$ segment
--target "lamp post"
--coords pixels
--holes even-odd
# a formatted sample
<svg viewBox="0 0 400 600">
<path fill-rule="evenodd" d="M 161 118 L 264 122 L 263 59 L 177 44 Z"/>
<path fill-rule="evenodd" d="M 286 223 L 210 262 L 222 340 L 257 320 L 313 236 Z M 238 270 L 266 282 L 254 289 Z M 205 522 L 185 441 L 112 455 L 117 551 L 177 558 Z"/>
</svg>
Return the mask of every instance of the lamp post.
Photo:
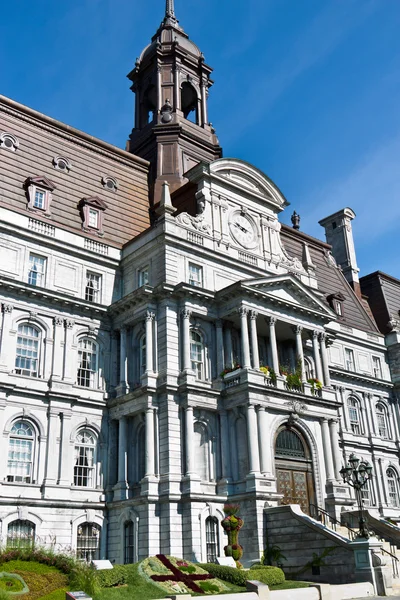
<svg viewBox="0 0 400 600">
<path fill-rule="evenodd" d="M 373 469 L 369 462 L 364 460 L 360 460 L 353 452 L 349 458 L 348 464 L 339 471 L 345 483 L 347 483 L 354 488 L 359 512 L 359 531 L 356 537 L 368 539 L 369 537 L 367 522 L 363 515 L 363 508 L 362 489 L 366 486 L 368 481 L 372 478 L 372 473 Z"/>
</svg>

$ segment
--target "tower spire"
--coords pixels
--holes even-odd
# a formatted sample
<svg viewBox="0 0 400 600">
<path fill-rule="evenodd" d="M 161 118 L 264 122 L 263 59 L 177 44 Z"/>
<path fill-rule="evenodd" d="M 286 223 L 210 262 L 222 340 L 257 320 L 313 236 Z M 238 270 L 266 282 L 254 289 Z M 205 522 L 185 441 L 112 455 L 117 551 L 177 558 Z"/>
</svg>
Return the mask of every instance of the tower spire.
<svg viewBox="0 0 400 600">
<path fill-rule="evenodd" d="M 174 2 L 174 0 L 166 0 L 166 12 L 165 14 L 166 18 L 171 18 L 175 19 Z"/>
</svg>

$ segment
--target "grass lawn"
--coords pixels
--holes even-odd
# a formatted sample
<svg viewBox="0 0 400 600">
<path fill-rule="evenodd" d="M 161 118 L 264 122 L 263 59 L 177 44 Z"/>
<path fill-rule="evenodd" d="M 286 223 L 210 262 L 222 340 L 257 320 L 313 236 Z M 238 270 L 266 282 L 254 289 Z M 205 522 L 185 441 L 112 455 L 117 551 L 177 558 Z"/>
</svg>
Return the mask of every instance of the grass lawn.
<svg viewBox="0 0 400 600">
<path fill-rule="evenodd" d="M 64 600 L 65 596 L 65 591 L 68 585 L 68 577 L 60 572 L 57 568 L 32 561 L 14 560 L 0 564 L 0 571 L 11 573 L 16 573 L 22 577 L 29 589 L 29 592 L 23 595 L 24 600 L 36 600 L 44 598 L 47 600 Z"/>
</svg>

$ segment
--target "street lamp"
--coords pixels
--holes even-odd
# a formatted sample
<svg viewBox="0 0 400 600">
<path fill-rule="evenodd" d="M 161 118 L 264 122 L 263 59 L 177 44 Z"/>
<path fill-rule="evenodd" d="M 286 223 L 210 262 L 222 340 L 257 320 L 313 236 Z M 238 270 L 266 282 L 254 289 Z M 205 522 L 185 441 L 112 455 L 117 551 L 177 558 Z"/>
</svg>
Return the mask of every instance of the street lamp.
<svg viewBox="0 0 400 600">
<path fill-rule="evenodd" d="M 344 482 L 354 488 L 359 512 L 359 531 L 356 537 L 369 539 L 369 533 L 366 519 L 363 516 L 363 506 L 362 489 L 366 486 L 368 481 L 372 478 L 372 473 L 373 469 L 369 462 L 365 460 L 360 460 L 353 452 L 349 458 L 348 464 L 340 470 L 340 473 Z"/>
</svg>

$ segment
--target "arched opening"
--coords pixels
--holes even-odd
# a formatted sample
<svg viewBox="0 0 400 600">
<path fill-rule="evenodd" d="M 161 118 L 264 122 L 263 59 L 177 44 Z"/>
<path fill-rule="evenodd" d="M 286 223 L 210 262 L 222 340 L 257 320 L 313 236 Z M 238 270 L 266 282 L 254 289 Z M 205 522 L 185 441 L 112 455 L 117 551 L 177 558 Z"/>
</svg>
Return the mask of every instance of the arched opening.
<svg viewBox="0 0 400 600">
<path fill-rule="evenodd" d="M 299 431 L 286 427 L 282 427 L 278 432 L 275 444 L 275 464 L 277 483 L 277 492 L 283 496 L 280 502 L 284 505 L 291 504 L 299 504 L 304 513 L 310 514 L 310 504 L 315 504 L 315 488 L 312 464 L 311 452 L 307 442 Z"/>
<path fill-rule="evenodd" d="M 197 93 L 194 87 L 188 82 L 183 82 L 181 90 L 181 106 L 184 116 L 184 118 L 189 120 L 196 124 L 199 124 L 198 104 L 198 100 Z"/>
<path fill-rule="evenodd" d="M 150 84 L 144 93 L 142 105 L 142 126 L 152 122 L 154 119 L 157 109 L 157 92 L 156 88 L 154 84 Z"/>
<path fill-rule="evenodd" d="M 216 563 L 217 556 L 219 555 L 219 526 L 218 519 L 212 516 L 208 516 L 205 523 L 206 531 L 206 551 L 207 563 Z"/>
</svg>

